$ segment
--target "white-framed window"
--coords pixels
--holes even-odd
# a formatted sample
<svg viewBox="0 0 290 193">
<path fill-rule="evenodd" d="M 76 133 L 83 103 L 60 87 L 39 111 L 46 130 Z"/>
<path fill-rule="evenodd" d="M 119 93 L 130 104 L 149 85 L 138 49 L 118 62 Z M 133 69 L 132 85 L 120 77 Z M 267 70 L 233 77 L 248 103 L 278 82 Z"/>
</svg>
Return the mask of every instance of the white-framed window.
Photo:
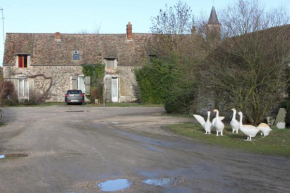
<svg viewBox="0 0 290 193">
<path fill-rule="evenodd" d="M 30 64 L 30 56 L 27 54 L 16 54 L 16 66 L 19 68 L 28 68 Z"/>
<path fill-rule="evenodd" d="M 117 60 L 115 59 L 108 59 L 110 58 L 106 59 L 106 69 L 108 70 L 112 70 L 117 68 Z"/>
<path fill-rule="evenodd" d="M 29 99 L 29 88 L 28 79 L 25 77 L 18 77 L 18 99 L 22 100 L 25 99 Z"/>
</svg>

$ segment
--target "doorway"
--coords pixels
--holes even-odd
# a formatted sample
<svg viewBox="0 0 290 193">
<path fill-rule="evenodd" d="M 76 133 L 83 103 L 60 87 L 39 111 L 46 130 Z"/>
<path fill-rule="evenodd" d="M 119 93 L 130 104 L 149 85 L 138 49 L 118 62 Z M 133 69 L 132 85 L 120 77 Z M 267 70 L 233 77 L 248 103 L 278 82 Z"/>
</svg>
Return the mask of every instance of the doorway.
<svg viewBox="0 0 290 193">
<path fill-rule="evenodd" d="M 118 97 L 118 78 L 116 77 L 112 77 L 112 102 L 119 102 Z"/>
</svg>

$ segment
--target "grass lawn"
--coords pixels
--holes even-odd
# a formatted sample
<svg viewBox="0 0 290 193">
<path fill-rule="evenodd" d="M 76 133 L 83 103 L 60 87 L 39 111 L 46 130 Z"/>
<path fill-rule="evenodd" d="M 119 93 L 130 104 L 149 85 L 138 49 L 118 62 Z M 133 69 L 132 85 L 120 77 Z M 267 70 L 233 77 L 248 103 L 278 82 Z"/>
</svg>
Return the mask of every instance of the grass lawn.
<svg viewBox="0 0 290 193">
<path fill-rule="evenodd" d="M 243 141 L 248 137 L 244 136 L 240 130 L 238 134 L 232 134 L 231 126 L 226 125 L 224 132 L 224 136 L 218 136 L 217 138 L 215 131 L 212 131 L 212 134 L 206 135 L 204 130 L 200 124 L 188 123 L 183 124 L 171 125 L 166 128 L 177 134 L 199 140 L 208 143 L 230 148 L 235 148 L 252 152 L 257 153 L 290 157 L 290 130 L 288 129 L 281 130 L 276 128 L 273 128 L 268 137 L 262 137 L 259 132 L 256 137 L 252 138 L 252 141 Z"/>
</svg>

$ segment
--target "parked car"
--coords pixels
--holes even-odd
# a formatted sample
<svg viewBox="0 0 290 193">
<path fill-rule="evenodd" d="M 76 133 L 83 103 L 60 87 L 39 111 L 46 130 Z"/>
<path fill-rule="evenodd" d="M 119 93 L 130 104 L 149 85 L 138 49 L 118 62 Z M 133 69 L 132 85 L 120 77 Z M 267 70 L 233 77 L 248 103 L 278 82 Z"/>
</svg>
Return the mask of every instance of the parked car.
<svg viewBox="0 0 290 193">
<path fill-rule="evenodd" d="M 68 90 L 65 95 L 65 103 L 68 104 L 75 103 L 79 103 L 83 105 L 85 104 L 85 99 L 84 95 L 81 90 Z"/>
</svg>

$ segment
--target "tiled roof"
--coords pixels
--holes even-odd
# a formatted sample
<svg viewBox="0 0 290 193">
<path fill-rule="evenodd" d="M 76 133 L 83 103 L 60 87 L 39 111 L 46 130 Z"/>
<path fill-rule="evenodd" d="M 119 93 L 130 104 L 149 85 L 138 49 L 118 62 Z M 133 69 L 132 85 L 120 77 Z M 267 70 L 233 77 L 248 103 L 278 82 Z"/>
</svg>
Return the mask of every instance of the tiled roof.
<svg viewBox="0 0 290 193">
<path fill-rule="evenodd" d="M 102 58 L 118 58 L 118 65 L 125 65 L 133 66 L 140 65 L 140 61 L 146 58 L 145 44 L 150 34 L 133 34 L 132 41 L 127 40 L 126 34 L 60 34 L 60 41 L 56 41 L 56 33 L 7 33 L 5 45 L 4 65 L 14 65 L 14 54 L 31 54 L 31 65 L 79 65 L 84 63 L 91 64 L 97 63 Z M 80 54 L 80 61 L 73 61 L 73 50 L 78 50 Z"/>
</svg>

